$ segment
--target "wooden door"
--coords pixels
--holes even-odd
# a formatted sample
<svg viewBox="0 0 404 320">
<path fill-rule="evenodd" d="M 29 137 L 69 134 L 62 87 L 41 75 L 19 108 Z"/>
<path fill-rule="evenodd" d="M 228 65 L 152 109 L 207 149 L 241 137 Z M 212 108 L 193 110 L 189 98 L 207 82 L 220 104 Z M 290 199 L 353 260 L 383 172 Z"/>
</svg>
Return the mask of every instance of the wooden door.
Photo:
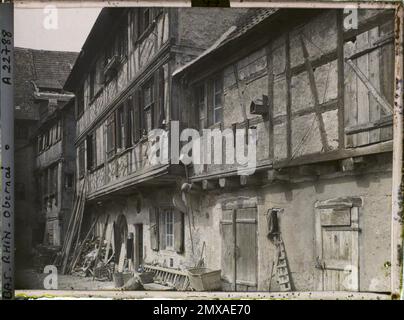
<svg viewBox="0 0 404 320">
<path fill-rule="evenodd" d="M 221 221 L 222 241 L 222 278 L 224 282 L 223 289 L 234 291 L 253 291 L 257 289 L 257 210 L 256 206 L 249 207 L 246 206 L 234 208 L 223 208 L 223 220 Z"/>
<path fill-rule="evenodd" d="M 352 205 L 352 202 L 332 201 L 334 202 L 320 202 L 316 204 L 316 268 L 319 269 L 317 282 L 318 286 L 317 290 L 328 291 L 359 291 L 359 248 L 358 207 Z"/>
<path fill-rule="evenodd" d="M 135 228 L 134 247 L 134 266 L 135 270 L 137 270 L 139 266 L 143 264 L 143 224 L 135 224 Z"/>
</svg>

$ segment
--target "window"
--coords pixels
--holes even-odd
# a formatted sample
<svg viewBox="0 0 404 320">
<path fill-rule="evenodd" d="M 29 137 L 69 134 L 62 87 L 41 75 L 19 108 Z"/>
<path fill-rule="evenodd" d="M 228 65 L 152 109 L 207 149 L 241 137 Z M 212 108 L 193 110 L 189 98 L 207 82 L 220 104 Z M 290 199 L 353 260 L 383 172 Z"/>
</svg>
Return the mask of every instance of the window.
<svg viewBox="0 0 404 320">
<path fill-rule="evenodd" d="M 155 76 L 157 77 L 158 88 L 157 97 L 156 102 L 157 100 L 156 113 L 156 126 L 160 128 L 162 127 L 163 122 L 165 119 L 164 98 L 165 100 L 165 85 L 164 72 L 164 68 L 162 67 L 156 72 Z"/>
<path fill-rule="evenodd" d="M 206 127 L 206 111 L 207 113 L 206 107 L 206 103 L 205 84 L 204 84 L 197 86 L 195 90 L 195 97 L 197 112 L 195 113 L 199 116 L 197 120 L 199 124 L 199 128 L 202 129 Z"/>
<path fill-rule="evenodd" d="M 162 246 L 166 249 L 174 249 L 174 214 L 172 210 L 168 209 L 163 211 L 162 210 L 163 230 L 163 236 L 164 246 Z"/>
<path fill-rule="evenodd" d="M 172 208 L 156 208 L 152 207 L 149 212 L 150 226 L 151 231 L 150 234 L 151 249 L 156 251 L 165 249 L 174 251 L 178 253 L 183 253 L 184 249 L 184 214 Z"/>
<path fill-rule="evenodd" d="M 79 178 L 81 178 L 84 176 L 85 170 L 85 149 L 84 142 L 83 142 L 79 145 L 78 150 L 78 169 Z"/>
<path fill-rule="evenodd" d="M 223 122 L 223 85 L 222 74 L 215 77 L 207 80 L 200 84 L 195 87 L 194 93 L 195 99 L 196 117 L 198 117 L 196 120 L 199 124 L 200 129 L 219 123 Z"/>
<path fill-rule="evenodd" d="M 82 87 L 77 93 L 76 97 L 77 97 L 76 101 L 77 109 L 77 118 L 79 118 L 84 112 L 84 92 Z"/>
<path fill-rule="evenodd" d="M 95 92 L 95 80 L 96 82 L 95 68 L 93 68 L 90 73 L 89 78 L 89 90 L 90 100 L 94 98 Z"/>
<path fill-rule="evenodd" d="M 106 126 L 107 136 L 107 157 L 109 158 L 114 155 L 116 150 L 115 131 L 115 113 L 111 114 L 107 120 Z"/>
<path fill-rule="evenodd" d="M 142 125 L 141 112 L 140 91 L 138 90 L 129 102 L 131 106 L 130 109 L 133 113 L 133 118 L 131 117 L 133 124 L 132 132 L 133 136 L 133 142 L 135 143 L 139 141 L 141 137 L 142 133 Z"/>
<path fill-rule="evenodd" d="M 150 8 L 143 8 L 139 9 L 139 15 L 138 24 L 139 22 L 138 29 L 139 33 L 138 36 L 140 36 L 147 30 L 150 25 L 152 21 L 152 9 Z"/>
<path fill-rule="evenodd" d="M 104 67 L 108 65 L 108 64 L 114 55 L 114 47 L 115 46 L 111 45 L 107 47 L 105 52 L 104 63 Z"/>
<path fill-rule="evenodd" d="M 74 179 L 74 175 L 70 173 L 66 173 L 65 176 L 65 188 L 69 189 L 73 188 Z"/>
<path fill-rule="evenodd" d="M 61 139 L 62 135 L 61 120 L 59 120 L 56 126 L 56 141 L 59 141 Z"/>
<path fill-rule="evenodd" d="M 127 123 L 125 120 L 125 111 L 124 106 L 120 106 L 117 111 L 116 116 L 117 114 L 117 147 L 121 149 L 125 148 L 126 144 L 126 131 Z"/>
<path fill-rule="evenodd" d="M 222 122 L 223 116 L 223 105 L 222 100 L 223 90 L 223 86 L 221 77 L 217 77 L 217 78 L 213 80 L 213 106 L 212 104 L 213 110 L 213 124 L 217 123 Z"/>
<path fill-rule="evenodd" d="M 154 126 L 153 116 L 155 101 L 154 83 L 153 80 L 155 79 L 151 79 L 143 88 L 142 92 L 143 98 L 143 127 L 144 133 L 148 133 Z"/>
<path fill-rule="evenodd" d="M 39 154 L 43 149 L 43 135 L 39 135 L 37 138 L 37 150 Z"/>
<path fill-rule="evenodd" d="M 128 40 L 127 27 L 125 23 L 123 23 L 120 28 L 118 32 L 119 32 L 118 39 L 118 56 L 122 57 L 126 57 L 127 56 L 128 48 Z"/>
<path fill-rule="evenodd" d="M 104 66 L 103 66 L 105 59 L 102 55 L 98 60 L 97 60 L 94 72 L 94 95 L 95 97 L 102 88 L 103 88 L 104 78 Z"/>
<path fill-rule="evenodd" d="M 87 136 L 87 169 L 90 170 L 94 169 L 96 165 L 96 137 L 95 132 Z"/>
<path fill-rule="evenodd" d="M 131 95 L 128 100 L 126 104 L 127 120 L 126 124 L 127 128 L 126 137 L 126 147 L 128 147 L 132 146 L 135 141 L 134 140 L 134 133 L 133 135 L 134 127 L 134 110 L 133 99 Z"/>
</svg>

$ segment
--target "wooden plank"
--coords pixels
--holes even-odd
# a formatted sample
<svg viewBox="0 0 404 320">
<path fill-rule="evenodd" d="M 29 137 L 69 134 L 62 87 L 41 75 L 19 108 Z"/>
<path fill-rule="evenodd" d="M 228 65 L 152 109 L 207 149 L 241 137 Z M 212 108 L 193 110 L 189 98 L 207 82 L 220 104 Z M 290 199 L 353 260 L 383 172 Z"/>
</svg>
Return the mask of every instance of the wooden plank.
<svg viewBox="0 0 404 320">
<path fill-rule="evenodd" d="M 352 261 L 351 282 L 352 287 L 351 288 L 352 291 L 359 291 L 359 270 L 360 266 L 359 261 L 359 232 L 351 232 L 352 242 L 352 250 L 351 257 Z M 359 230 L 359 208 L 354 206 L 351 210 L 351 227 Z"/>
<path fill-rule="evenodd" d="M 391 114 L 393 109 L 393 108 L 389 102 L 376 90 L 372 83 L 370 83 L 368 79 L 366 74 L 362 71 L 360 67 L 353 64 L 351 60 L 346 60 L 346 63 L 354 70 L 361 82 L 369 91 L 380 105 L 387 114 Z"/>
<path fill-rule="evenodd" d="M 122 243 L 121 246 L 119 259 L 118 268 L 118 272 L 123 272 L 124 268 L 125 261 L 126 257 L 126 248 L 125 243 Z"/>
<path fill-rule="evenodd" d="M 344 66 L 345 83 L 344 100 L 344 122 L 346 127 L 354 126 L 358 124 L 357 119 L 357 77 L 353 70 L 345 63 Z M 356 146 L 357 142 L 357 135 L 345 136 L 345 147 L 350 148 Z M 349 42 L 344 45 L 344 56 L 350 55 L 354 51 L 356 50 L 356 43 Z"/>
<path fill-rule="evenodd" d="M 94 268 L 96 267 L 99 259 L 100 253 L 101 252 L 104 241 L 107 228 L 109 219 L 109 215 L 107 215 L 103 228 L 101 237 L 100 239 L 99 248 L 98 248 L 96 256 L 94 260 Z M 96 276 L 93 276 L 93 281 L 95 277 Z"/>
<path fill-rule="evenodd" d="M 344 120 L 345 100 L 344 102 L 345 90 L 344 79 L 345 75 L 344 70 L 344 50 L 343 27 L 344 15 L 342 11 L 337 11 L 337 31 L 338 43 L 337 47 L 338 81 L 338 139 L 338 146 L 341 150 L 345 148 Z"/>
<path fill-rule="evenodd" d="M 236 235 L 236 252 L 235 250 L 236 258 L 235 260 L 236 264 L 236 270 L 237 274 L 235 280 L 236 284 L 242 282 L 250 284 L 254 284 L 257 283 L 257 230 L 256 219 L 240 219 L 240 212 L 237 210 L 237 219 L 233 222 L 237 224 L 235 229 Z M 255 208 L 255 217 L 258 211 Z"/>
<path fill-rule="evenodd" d="M 237 282 L 236 284 L 237 276 L 237 226 L 236 222 L 237 216 L 237 210 L 233 208 L 232 215 L 232 225 L 233 241 L 232 245 L 233 253 L 233 258 L 232 256 L 233 264 L 233 290 L 237 292 Z"/>
<path fill-rule="evenodd" d="M 380 87 L 381 93 L 392 106 L 394 102 L 394 60 L 395 62 L 394 44 L 388 42 L 388 44 L 380 48 L 379 73 L 380 71 Z M 394 21 L 392 20 L 385 23 L 379 27 L 379 32 L 381 37 L 382 37 L 393 32 Z M 392 127 L 387 127 L 380 130 L 380 140 L 384 141 L 392 139 Z M 386 115 L 385 111 L 382 108 L 381 113 L 382 116 Z"/>
<path fill-rule="evenodd" d="M 80 257 L 82 250 L 84 247 L 85 243 L 89 238 L 95 228 L 96 225 L 98 221 L 98 217 L 96 217 L 88 232 L 82 241 L 77 253 L 73 259 L 72 264 L 70 270 L 73 271 L 75 266 L 77 263 Z"/>
<path fill-rule="evenodd" d="M 320 214 L 320 210 L 315 210 L 315 255 L 316 263 L 321 262 L 323 258 L 322 241 L 322 232 Z M 315 290 L 321 291 L 324 290 L 324 271 L 320 269 L 316 269 L 318 270 L 315 273 Z"/>
<path fill-rule="evenodd" d="M 113 243 L 113 225 L 112 223 L 109 225 L 110 227 L 109 237 L 108 235 L 106 239 L 107 240 L 106 253 L 104 259 L 104 263 L 106 264 L 108 260 L 109 256 L 109 252 Z"/>
<path fill-rule="evenodd" d="M 349 226 L 351 223 L 350 207 L 345 209 L 320 209 L 320 215 L 321 225 L 324 226 Z"/>
<path fill-rule="evenodd" d="M 351 126 L 347 126 L 344 131 L 346 135 L 350 135 L 361 132 L 371 130 L 375 131 L 375 129 L 380 129 L 388 126 L 392 126 L 392 122 L 393 120 L 392 115 L 385 116 L 381 118 L 380 117 L 380 108 L 379 111 L 379 119 L 368 123 L 355 125 Z M 379 130 L 379 135 L 376 136 L 380 138 L 380 132 Z M 373 142 L 380 141 L 378 140 L 377 140 Z"/>
<path fill-rule="evenodd" d="M 369 96 L 367 88 L 364 83 L 360 75 L 356 71 L 357 77 L 357 116 L 357 120 L 358 124 L 369 123 Z M 367 80 L 369 76 L 368 71 L 368 55 L 364 55 L 357 59 L 357 66 L 353 67 L 354 71 L 357 69 L 362 71 L 363 75 Z M 365 32 L 359 35 L 358 35 L 356 40 L 358 48 L 366 47 L 369 41 L 369 32 Z M 362 132 L 357 135 L 357 146 L 369 144 L 369 132 Z M 349 65 L 349 60 L 347 61 L 348 65 Z"/>
</svg>

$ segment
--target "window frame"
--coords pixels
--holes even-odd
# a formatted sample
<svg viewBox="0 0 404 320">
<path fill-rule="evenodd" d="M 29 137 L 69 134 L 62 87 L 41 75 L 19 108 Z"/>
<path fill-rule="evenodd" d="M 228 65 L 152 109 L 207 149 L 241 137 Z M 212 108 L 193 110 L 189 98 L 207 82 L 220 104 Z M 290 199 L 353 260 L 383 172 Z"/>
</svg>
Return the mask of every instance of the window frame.
<svg viewBox="0 0 404 320">
<path fill-rule="evenodd" d="M 154 116 L 156 101 L 156 95 L 155 80 L 153 75 L 142 87 L 142 88 L 141 111 L 143 116 L 142 117 L 142 128 L 143 134 L 148 134 L 155 126 Z M 150 89 L 150 104 L 149 102 L 146 106 L 146 95 L 145 93 L 147 89 Z M 147 120 L 147 114 L 150 113 L 150 128 Z"/>
<path fill-rule="evenodd" d="M 87 147 L 86 151 L 87 155 L 87 170 L 90 171 L 95 169 L 97 164 L 97 155 L 96 150 L 97 152 L 96 145 L 96 132 L 94 131 L 87 135 L 86 140 Z"/>
<path fill-rule="evenodd" d="M 221 72 L 214 75 L 199 82 L 193 86 L 194 106 L 196 121 L 197 125 L 200 130 L 224 123 L 223 122 L 224 95 L 223 82 L 223 73 Z M 220 117 L 215 116 L 217 112 L 220 112 Z M 217 89 L 217 83 L 220 82 L 219 89 Z M 201 97 L 201 91 L 203 91 L 203 100 Z M 218 101 L 218 95 L 220 95 L 220 104 Z"/>
<path fill-rule="evenodd" d="M 79 179 L 83 178 L 85 173 L 86 168 L 85 167 L 85 148 L 84 141 L 83 141 L 79 144 L 78 149 L 78 175 Z"/>
<path fill-rule="evenodd" d="M 163 231 L 163 238 L 164 250 L 168 250 L 172 251 L 175 250 L 175 232 L 174 228 L 175 220 L 174 210 L 172 209 L 162 209 L 160 212 L 162 213 Z"/>
<path fill-rule="evenodd" d="M 113 157 L 116 153 L 116 120 L 115 113 L 113 113 L 107 118 L 106 123 L 106 155 L 107 159 L 109 159 Z"/>
</svg>

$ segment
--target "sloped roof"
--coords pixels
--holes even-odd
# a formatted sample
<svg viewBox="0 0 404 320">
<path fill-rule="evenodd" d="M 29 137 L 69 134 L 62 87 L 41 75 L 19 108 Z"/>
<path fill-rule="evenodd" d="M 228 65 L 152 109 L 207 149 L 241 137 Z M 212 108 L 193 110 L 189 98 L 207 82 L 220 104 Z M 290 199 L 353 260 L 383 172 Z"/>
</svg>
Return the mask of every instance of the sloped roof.
<svg viewBox="0 0 404 320">
<path fill-rule="evenodd" d="M 209 48 L 198 57 L 188 63 L 184 66 L 174 71 L 173 76 L 181 73 L 187 69 L 198 63 L 205 58 L 214 54 L 223 47 L 225 47 L 229 43 L 240 38 L 245 35 L 253 31 L 253 29 L 265 20 L 269 18 L 281 9 L 267 8 L 250 8 L 246 14 L 241 16 L 231 28 L 218 39 L 218 41 Z"/>
<path fill-rule="evenodd" d="M 19 119 L 38 120 L 38 111 L 34 103 L 34 96 L 35 86 L 41 92 L 61 92 L 77 56 L 76 52 L 49 51 L 16 47 L 14 52 L 15 64 L 14 100 L 15 108 L 15 117 Z"/>
<path fill-rule="evenodd" d="M 236 29 L 229 35 L 225 41 L 223 41 L 221 45 L 223 45 L 230 41 L 235 39 L 241 36 L 246 33 L 260 23 L 275 13 L 279 9 L 267 8 L 250 8 L 245 15 L 241 16 L 236 23 Z"/>
<path fill-rule="evenodd" d="M 45 89 L 62 90 L 66 80 L 71 71 L 77 57 L 78 53 L 74 52 L 52 51 L 36 50 L 32 50 L 33 60 L 36 76 L 35 82 L 39 89 Z"/>
</svg>

